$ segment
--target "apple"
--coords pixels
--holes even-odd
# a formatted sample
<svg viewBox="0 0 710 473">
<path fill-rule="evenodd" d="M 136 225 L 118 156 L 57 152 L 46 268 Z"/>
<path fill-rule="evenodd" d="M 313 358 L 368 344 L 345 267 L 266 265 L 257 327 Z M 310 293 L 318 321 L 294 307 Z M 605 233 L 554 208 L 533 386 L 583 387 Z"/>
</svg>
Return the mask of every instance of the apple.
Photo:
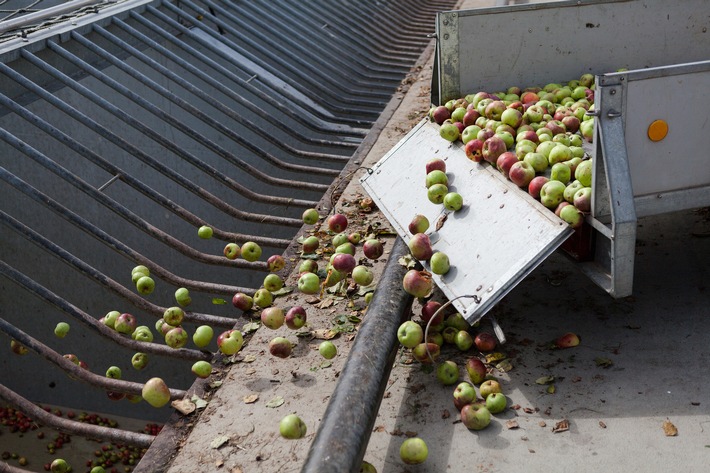
<svg viewBox="0 0 710 473">
<path fill-rule="evenodd" d="M 101 319 L 104 325 L 105 325 L 113 329 L 115 329 L 115 323 L 116 319 L 122 314 L 118 311 L 110 311 Z"/>
<path fill-rule="evenodd" d="M 373 282 L 374 278 L 374 273 L 367 266 L 361 265 L 357 265 L 352 271 L 352 275 L 353 281 L 357 284 L 361 286 L 369 286 Z"/>
<path fill-rule="evenodd" d="M 139 293 L 143 295 L 150 295 L 153 291 L 155 287 L 155 282 L 151 277 L 147 276 L 143 276 L 137 280 L 136 284 L 136 288 Z"/>
<path fill-rule="evenodd" d="M 427 231 L 430 225 L 430 223 L 427 217 L 421 214 L 416 214 L 409 223 L 408 228 L 409 232 L 414 235 L 419 233 L 423 233 Z"/>
<path fill-rule="evenodd" d="M 564 334 L 556 339 L 554 345 L 558 348 L 568 348 L 578 346 L 580 343 L 580 339 L 575 333 L 569 332 Z"/>
<path fill-rule="evenodd" d="M 415 269 L 412 269 L 407 272 L 403 278 L 403 289 L 409 294 L 417 298 L 424 298 L 429 296 L 433 290 L 433 283 L 430 272 L 424 271 L 419 271 Z"/>
<path fill-rule="evenodd" d="M 508 178 L 515 184 L 520 187 L 527 188 L 529 184 L 535 176 L 535 171 L 529 163 L 525 161 L 518 161 L 512 165 L 509 171 Z"/>
<path fill-rule="evenodd" d="M 241 255 L 241 250 L 239 246 L 235 243 L 228 243 L 224 248 L 223 252 L 225 257 L 228 259 L 233 260 L 237 259 Z"/>
<path fill-rule="evenodd" d="M 497 127 L 495 136 L 499 137 L 505 142 L 506 149 L 512 149 L 515 143 L 514 130 L 510 131 L 511 130 L 502 129 L 505 125 Z"/>
<path fill-rule="evenodd" d="M 561 201 L 555 209 L 554 211 L 555 215 L 559 217 L 562 209 L 567 206 L 571 205 L 573 205 L 566 201 Z"/>
<path fill-rule="evenodd" d="M 449 360 L 446 360 L 437 367 L 436 376 L 440 383 L 445 386 L 449 386 L 454 384 L 458 382 L 459 378 L 459 372 L 457 364 L 453 361 Z"/>
<path fill-rule="evenodd" d="M 348 219 L 344 214 L 336 213 L 329 217 L 327 221 L 327 224 L 330 231 L 335 233 L 339 233 L 344 232 L 348 225 Z"/>
<path fill-rule="evenodd" d="M 563 193 L 564 200 L 570 203 L 574 203 L 574 196 L 576 192 L 585 187 L 578 180 L 574 180 L 568 183 Z"/>
<path fill-rule="evenodd" d="M 580 125 L 580 131 L 585 140 L 586 141 L 591 143 L 593 141 L 594 129 L 594 125 L 595 121 L 592 119 L 593 117 L 589 115 L 585 115 L 584 119 Z"/>
<path fill-rule="evenodd" d="M 320 245 L 319 239 L 315 236 L 311 235 L 303 240 L 302 245 L 302 250 L 304 254 L 312 254 L 317 250 Z"/>
<path fill-rule="evenodd" d="M 192 337 L 193 342 L 197 347 L 202 348 L 208 346 L 211 341 L 213 337 L 214 333 L 213 329 L 208 325 L 199 325 L 195 330 Z"/>
<path fill-rule="evenodd" d="M 476 400 L 477 396 L 474 386 L 467 382 L 462 382 L 457 385 L 454 391 L 453 395 L 454 401 L 454 405 L 459 412 L 464 406 L 473 402 Z"/>
<path fill-rule="evenodd" d="M 485 428 L 490 424 L 491 418 L 491 414 L 484 403 L 478 403 L 474 402 L 466 405 L 461 409 L 460 416 L 462 422 L 469 430 L 481 430 Z"/>
<path fill-rule="evenodd" d="M 450 265 L 449 258 L 446 254 L 440 251 L 437 251 L 432 254 L 430 258 L 430 262 L 431 270 L 434 274 L 441 275 L 448 273 L 450 269 Z"/>
<path fill-rule="evenodd" d="M 423 364 L 432 364 L 439 357 L 441 349 L 439 345 L 433 343 L 423 342 L 414 347 L 412 350 L 412 356 L 418 361 Z"/>
<path fill-rule="evenodd" d="M 175 327 L 179 326 L 182 322 L 184 318 L 184 311 L 180 307 L 174 306 L 176 307 L 170 307 L 165 310 L 163 316 L 164 321 L 171 326 Z"/>
<path fill-rule="evenodd" d="M 559 181 L 566 185 L 569 183 L 571 176 L 571 172 L 570 167 L 566 164 L 562 162 L 554 163 L 551 168 L 550 179 L 553 180 Z"/>
<path fill-rule="evenodd" d="M 439 131 L 440 137 L 448 141 L 453 142 L 459 139 L 460 135 L 460 131 L 458 127 L 455 123 L 450 120 L 445 120 L 441 125 Z"/>
<path fill-rule="evenodd" d="M 50 465 L 50 471 L 53 473 L 66 473 L 72 470 L 71 466 L 63 459 L 59 458 L 54 459 Z"/>
<path fill-rule="evenodd" d="M 212 365 L 208 362 L 203 360 L 199 360 L 193 364 L 191 370 L 194 375 L 200 378 L 204 379 L 209 377 L 212 371 Z"/>
<path fill-rule="evenodd" d="M 480 359 L 475 357 L 472 357 L 467 360 L 465 367 L 471 381 L 474 385 L 478 385 L 484 381 L 487 374 L 487 370 L 485 365 Z"/>
<path fill-rule="evenodd" d="M 514 152 L 506 151 L 499 156 L 496 162 L 496 167 L 505 177 L 509 177 L 509 171 L 513 164 L 519 162 L 518 156 Z"/>
<path fill-rule="evenodd" d="M 138 326 L 132 334 L 132 338 L 137 341 L 149 343 L 153 341 L 153 335 L 149 327 L 145 326 Z"/>
<path fill-rule="evenodd" d="M 475 162 L 482 162 L 483 158 L 482 150 L 484 141 L 478 138 L 467 141 L 464 147 L 464 152 L 467 158 Z"/>
<path fill-rule="evenodd" d="M 335 248 L 335 253 L 345 253 L 354 256 L 356 251 L 356 249 L 354 245 L 348 241 L 346 241 L 346 242 L 340 245 Z"/>
<path fill-rule="evenodd" d="M 208 226 L 204 225 L 198 228 L 198 237 L 204 239 L 209 239 L 212 237 L 213 233 L 213 229 Z"/>
<path fill-rule="evenodd" d="M 443 204 L 446 209 L 450 211 L 457 211 L 461 209 L 463 205 L 463 198 L 459 193 L 455 192 L 448 192 L 444 197 Z"/>
<path fill-rule="evenodd" d="M 527 123 L 538 123 L 542 120 L 545 111 L 543 109 L 540 105 L 535 104 L 527 108 L 527 109 L 523 114 L 523 121 Z"/>
<path fill-rule="evenodd" d="M 142 370 L 147 364 L 149 359 L 147 354 L 138 352 L 133 355 L 131 359 L 131 363 L 134 369 L 138 370 Z"/>
<path fill-rule="evenodd" d="M 373 464 L 363 460 L 360 467 L 359 473 L 377 473 L 377 471 Z"/>
<path fill-rule="evenodd" d="M 504 411 L 507 405 L 507 399 L 505 395 L 501 393 L 495 392 L 488 395 L 485 399 L 485 404 L 487 408 L 491 414 L 496 414 L 500 413 Z"/>
<path fill-rule="evenodd" d="M 549 209 L 554 209 L 559 203 L 563 201 L 563 194 L 566 186 L 561 181 L 549 180 L 540 188 L 540 199 L 542 204 Z"/>
<path fill-rule="evenodd" d="M 446 326 L 457 328 L 459 330 L 468 330 L 470 327 L 470 325 L 461 314 L 457 312 L 449 315 L 444 322 Z"/>
<path fill-rule="evenodd" d="M 181 327 L 174 327 L 169 330 L 165 335 L 165 343 L 170 347 L 176 349 L 183 348 L 187 344 L 188 338 L 188 333 Z"/>
<path fill-rule="evenodd" d="M 464 116 L 467 111 L 465 107 L 455 107 L 451 114 L 451 120 L 454 122 L 462 122 Z"/>
<path fill-rule="evenodd" d="M 490 394 L 495 393 L 501 393 L 502 389 L 500 383 L 496 380 L 492 379 L 488 379 L 483 381 L 479 387 L 479 391 L 482 398 L 486 399 Z"/>
<path fill-rule="evenodd" d="M 269 342 L 269 351 L 273 356 L 281 358 L 286 358 L 291 355 L 293 346 L 289 340 L 283 337 L 276 337 Z"/>
<path fill-rule="evenodd" d="M 467 351 L 473 346 L 474 342 L 473 338 L 468 331 L 464 330 L 459 330 L 456 334 L 454 339 L 454 343 L 459 350 L 463 352 Z"/>
<path fill-rule="evenodd" d="M 425 186 L 428 188 L 435 184 L 442 184 L 448 187 L 448 178 L 445 172 L 438 170 L 433 170 L 426 175 L 425 182 Z"/>
<path fill-rule="evenodd" d="M 267 260 L 267 266 L 270 272 L 278 272 L 285 268 L 286 262 L 282 255 L 275 254 L 270 256 Z"/>
<path fill-rule="evenodd" d="M 494 136 L 495 136 L 495 131 L 489 128 L 482 128 L 482 130 L 478 133 L 477 138 L 479 140 L 483 143 L 488 139 Z"/>
<path fill-rule="evenodd" d="M 122 377 L 122 373 L 120 368 L 116 366 L 110 366 L 107 370 L 105 374 L 106 378 L 116 379 L 120 380 Z"/>
<path fill-rule="evenodd" d="M 538 200 L 540 199 L 540 190 L 545 183 L 550 179 L 544 176 L 535 176 L 530 182 L 528 186 L 528 193 L 534 198 Z"/>
<path fill-rule="evenodd" d="M 441 333 L 433 331 L 432 331 L 427 334 L 427 338 L 423 342 L 429 343 L 433 343 L 439 346 L 440 347 L 442 347 L 444 343 L 443 337 Z"/>
<path fill-rule="evenodd" d="M 137 324 L 136 319 L 132 314 L 127 313 L 123 313 L 118 316 L 114 324 L 114 327 L 117 332 L 124 334 L 132 334 L 135 329 Z"/>
<path fill-rule="evenodd" d="M 238 292 L 233 296 L 232 301 L 233 306 L 238 309 L 243 311 L 247 311 L 252 309 L 254 302 L 252 297 L 244 293 Z"/>
<path fill-rule="evenodd" d="M 339 247 L 344 244 L 349 243 L 348 236 L 346 233 L 342 232 L 333 236 L 331 240 L 332 247 L 335 248 Z"/>
<path fill-rule="evenodd" d="M 577 167 L 574 175 L 576 180 L 579 180 L 581 184 L 585 187 L 591 187 L 592 183 L 592 176 L 593 164 L 592 160 L 583 160 Z"/>
<path fill-rule="evenodd" d="M 54 330 L 54 334 L 59 338 L 65 338 L 68 333 L 70 329 L 70 325 L 68 323 L 64 322 L 58 322 Z"/>
<path fill-rule="evenodd" d="M 320 216 L 315 208 L 309 208 L 304 211 L 302 215 L 303 224 L 312 225 L 318 222 Z"/>
<path fill-rule="evenodd" d="M 507 109 L 504 102 L 500 100 L 493 100 L 485 106 L 485 111 L 484 115 L 491 120 L 495 120 L 500 121 L 502 117 L 503 112 Z"/>
<path fill-rule="evenodd" d="M 154 407 L 159 408 L 167 404 L 170 400 L 170 392 L 166 383 L 160 377 L 155 377 L 148 380 L 144 385 L 142 389 L 142 396 L 144 400 Z"/>
<path fill-rule="evenodd" d="M 299 274 L 303 273 L 308 272 L 316 273 L 318 270 L 318 264 L 315 260 L 309 259 L 305 259 L 307 260 L 303 260 L 299 266 Z"/>
<path fill-rule="evenodd" d="M 382 243 L 376 239 L 369 239 L 364 242 L 362 250 L 366 258 L 373 260 L 375 260 L 382 256 L 384 252 L 384 248 Z"/>
<path fill-rule="evenodd" d="M 429 323 L 429 322 L 437 311 L 441 308 L 441 303 L 437 301 L 430 300 L 425 303 L 422 307 L 420 317 L 424 323 Z M 443 323 L 444 319 L 444 315 L 441 311 L 436 317 L 436 319 L 431 322 L 431 325 L 437 325 Z"/>
<path fill-rule="evenodd" d="M 264 277 L 263 284 L 264 288 L 270 292 L 274 292 L 278 291 L 282 288 L 284 284 L 282 278 L 278 275 L 274 273 L 271 273 Z"/>
<path fill-rule="evenodd" d="M 562 220 L 566 222 L 570 227 L 575 229 L 581 227 L 584 221 L 584 215 L 573 205 L 569 204 L 560 210 L 559 216 Z"/>
<path fill-rule="evenodd" d="M 443 124 L 445 120 L 450 119 L 450 110 L 443 105 L 435 107 L 431 114 L 433 120 L 439 125 Z"/>
<path fill-rule="evenodd" d="M 303 273 L 299 278 L 297 284 L 299 291 L 305 294 L 317 294 L 320 290 L 320 280 L 317 274 L 313 273 Z"/>
<path fill-rule="evenodd" d="M 443 184 L 435 184 L 428 188 L 427 193 L 427 197 L 430 202 L 434 204 L 442 204 L 445 196 L 448 192 L 448 187 Z"/>
<path fill-rule="evenodd" d="M 185 307 L 191 304 L 192 300 L 190 296 L 188 288 L 180 287 L 175 292 L 175 300 L 181 307 Z"/>
<path fill-rule="evenodd" d="M 563 144 L 559 143 L 552 142 L 555 146 L 550 149 L 548 156 L 548 161 L 551 166 L 557 163 L 561 163 L 570 160 L 573 156 L 570 147 Z"/>
<path fill-rule="evenodd" d="M 494 350 L 497 344 L 497 340 L 495 336 L 487 332 L 482 332 L 477 334 L 474 340 L 477 349 L 482 352 L 490 352 Z"/>
<path fill-rule="evenodd" d="M 434 170 L 439 170 L 445 173 L 446 171 L 446 163 L 443 159 L 439 158 L 431 158 L 425 165 L 426 174 L 428 174 Z"/>
<path fill-rule="evenodd" d="M 260 319 L 263 325 L 270 329 L 275 330 L 279 328 L 284 324 L 285 320 L 285 315 L 282 309 L 277 307 L 268 307 L 263 309 L 261 313 Z"/>
<path fill-rule="evenodd" d="M 79 360 L 77 356 L 73 354 L 66 354 L 62 356 L 76 365 L 79 365 Z M 19 344 L 20 343 L 13 340 L 11 341 L 11 345 L 12 347 L 12 342 L 14 342 L 19 345 Z M 20 345 L 23 349 L 27 350 L 24 346 Z M 21 354 L 26 354 L 26 350 L 24 353 L 18 353 Z"/>
<path fill-rule="evenodd" d="M 517 109 L 508 107 L 502 112 L 501 116 L 500 121 L 516 129 L 522 124 L 522 120 L 523 116 L 521 112 Z"/>
<path fill-rule="evenodd" d="M 424 336 L 424 331 L 420 325 L 413 321 L 407 320 L 400 325 L 397 331 L 397 337 L 401 345 L 407 348 L 413 348 L 422 343 Z"/>
<path fill-rule="evenodd" d="M 264 288 L 261 288 L 257 290 L 252 298 L 254 304 L 263 309 L 270 306 L 273 302 L 273 296 L 270 291 Z"/>
<path fill-rule="evenodd" d="M 407 244 L 411 253 L 413 257 L 419 260 L 428 260 L 432 255 L 433 250 L 432 249 L 430 239 L 428 235 L 424 233 L 418 233 L 413 235 Z"/>
<path fill-rule="evenodd" d="M 306 324 L 307 318 L 307 314 L 305 309 L 301 306 L 295 306 L 288 309 L 285 315 L 285 322 L 286 326 L 290 329 L 295 330 L 302 328 Z"/>
<path fill-rule="evenodd" d="M 478 134 L 482 128 L 477 125 L 476 126 L 475 121 L 467 125 L 464 123 L 465 127 L 461 135 L 461 140 L 464 144 L 464 145 L 473 140 L 477 139 Z M 476 114 L 476 111 L 471 111 Z"/>
<path fill-rule="evenodd" d="M 354 232 L 348 235 L 348 243 L 349 241 L 352 245 L 356 245 L 359 244 L 362 238 L 361 234 L 357 232 Z"/>
<path fill-rule="evenodd" d="M 334 358 L 337 354 L 337 349 L 335 345 L 330 341 L 327 340 L 320 343 L 318 348 L 319 352 L 323 358 L 328 359 L 328 360 Z"/>
<path fill-rule="evenodd" d="M 556 147 L 558 144 L 551 141 L 545 141 L 540 143 L 539 143 L 536 149 L 536 152 L 542 154 L 546 157 L 545 158 L 549 160 L 549 155 L 552 149 Z"/>
<path fill-rule="evenodd" d="M 252 262 L 257 261 L 261 257 L 262 251 L 261 247 L 257 243 L 249 241 L 242 245 L 241 252 L 241 257 L 247 261 Z"/>
<path fill-rule="evenodd" d="M 336 253 L 333 258 L 332 263 L 331 263 L 334 269 L 345 274 L 350 274 L 357 264 L 357 261 L 352 254 L 344 253 Z"/>
<path fill-rule="evenodd" d="M 144 276 L 150 276 L 150 273 L 149 268 L 143 265 L 138 265 L 133 268 L 131 274 L 132 282 L 136 284 L 137 280 Z"/>
<path fill-rule="evenodd" d="M 418 437 L 413 437 L 405 439 L 400 448 L 400 457 L 403 462 L 408 465 L 416 465 L 424 463 L 428 456 L 428 448 L 426 442 L 422 439 Z"/>
<path fill-rule="evenodd" d="M 493 165 L 496 165 L 497 160 L 500 155 L 507 151 L 507 146 L 504 140 L 499 136 L 494 135 L 484 141 L 482 148 L 482 155 L 484 160 Z"/>
<path fill-rule="evenodd" d="M 279 424 L 279 431 L 281 436 L 286 439 L 299 439 L 304 437 L 307 432 L 307 427 L 304 421 L 300 417 L 295 414 L 290 414 L 282 418 Z"/>
<path fill-rule="evenodd" d="M 573 197 L 573 203 L 576 208 L 580 211 L 584 213 L 589 213 L 591 210 L 592 188 L 588 187 L 583 187 L 576 192 Z"/>
<path fill-rule="evenodd" d="M 230 356 L 239 352 L 243 345 L 243 336 L 239 330 L 227 330 L 218 336 L 217 343 L 219 351 L 225 355 Z"/>
<path fill-rule="evenodd" d="M 453 327 L 445 327 L 442 332 L 442 337 L 445 342 L 449 344 L 455 344 L 456 336 L 457 335 L 459 331 L 457 328 Z"/>
</svg>

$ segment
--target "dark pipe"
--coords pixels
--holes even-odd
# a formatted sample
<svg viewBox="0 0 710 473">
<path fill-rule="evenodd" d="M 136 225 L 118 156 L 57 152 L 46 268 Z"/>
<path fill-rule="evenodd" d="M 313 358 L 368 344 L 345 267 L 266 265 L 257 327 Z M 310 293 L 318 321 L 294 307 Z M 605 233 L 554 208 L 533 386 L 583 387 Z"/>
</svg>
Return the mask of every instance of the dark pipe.
<svg viewBox="0 0 710 473">
<path fill-rule="evenodd" d="M 412 297 L 402 290 L 402 280 L 407 269 L 397 261 L 409 251 L 401 239 L 397 238 L 367 312 L 326 410 L 301 473 L 330 473 L 359 472 L 361 464 L 377 415 L 397 350 L 397 329 L 412 302 Z"/>
</svg>

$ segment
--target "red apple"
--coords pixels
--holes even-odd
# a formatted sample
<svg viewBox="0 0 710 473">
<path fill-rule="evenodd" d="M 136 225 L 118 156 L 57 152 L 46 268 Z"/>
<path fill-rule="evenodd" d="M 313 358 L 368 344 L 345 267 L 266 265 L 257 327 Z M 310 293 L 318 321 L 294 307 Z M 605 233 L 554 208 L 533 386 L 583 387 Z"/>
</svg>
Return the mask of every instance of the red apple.
<svg viewBox="0 0 710 473">
<path fill-rule="evenodd" d="M 535 176 L 530 182 L 528 186 L 528 193 L 534 198 L 540 200 L 540 190 L 543 185 L 550 179 L 544 176 Z"/>
<path fill-rule="evenodd" d="M 514 152 L 506 151 L 499 156 L 496 162 L 496 166 L 499 171 L 506 177 L 508 177 L 510 168 L 516 163 L 519 162 L 518 158 Z"/>
<path fill-rule="evenodd" d="M 481 162 L 483 159 L 482 149 L 483 147 L 483 141 L 477 138 L 470 141 L 468 141 L 464 147 L 464 151 L 467 158 L 475 162 Z"/>
<path fill-rule="evenodd" d="M 497 344 L 496 336 L 487 332 L 481 332 L 474 338 L 474 343 L 479 351 L 484 352 L 490 352 L 494 350 Z"/>
<path fill-rule="evenodd" d="M 529 184 L 535 176 L 535 171 L 529 163 L 525 161 L 519 161 L 513 164 L 510 169 L 508 174 L 508 178 L 515 184 L 520 187 L 527 188 Z"/>
</svg>

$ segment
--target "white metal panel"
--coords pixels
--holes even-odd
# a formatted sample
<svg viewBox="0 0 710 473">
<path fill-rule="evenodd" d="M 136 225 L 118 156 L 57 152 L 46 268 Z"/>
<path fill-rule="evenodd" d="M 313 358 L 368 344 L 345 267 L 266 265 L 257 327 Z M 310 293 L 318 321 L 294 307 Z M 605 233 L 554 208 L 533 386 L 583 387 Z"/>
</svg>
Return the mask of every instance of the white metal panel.
<svg viewBox="0 0 710 473">
<path fill-rule="evenodd" d="M 442 277 L 434 276 L 435 282 L 450 300 L 463 295 L 477 295 L 480 299 L 480 303 L 471 298 L 458 299 L 454 304 L 458 311 L 471 323 L 475 322 L 563 242 L 572 232 L 569 226 L 531 197 L 486 164 L 478 164 L 467 159 L 460 143 L 451 145 L 439 136 L 437 125 L 424 120 L 375 165 L 372 172 L 361 179 L 364 187 L 401 237 L 408 243 L 411 236 L 406 228 L 413 216 L 419 213 L 425 215 L 431 223 L 430 234 L 434 249 L 445 252 L 451 260 L 451 271 Z M 446 160 L 449 189 L 460 193 L 464 200 L 464 209 L 451 213 L 446 211 L 443 206 L 429 202 L 425 185 L 425 163 L 435 157 Z M 446 219 L 439 231 L 435 231 L 436 224 L 445 215 Z M 424 268 L 430 269 L 424 261 Z"/>
</svg>

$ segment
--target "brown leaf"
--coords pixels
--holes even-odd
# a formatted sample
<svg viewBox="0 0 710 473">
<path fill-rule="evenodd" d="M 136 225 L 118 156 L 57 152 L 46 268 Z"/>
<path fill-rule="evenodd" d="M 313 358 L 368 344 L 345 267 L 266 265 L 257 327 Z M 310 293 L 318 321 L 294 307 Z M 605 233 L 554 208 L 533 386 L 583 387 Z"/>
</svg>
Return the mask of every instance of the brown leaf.
<svg viewBox="0 0 710 473">
<path fill-rule="evenodd" d="M 534 409 L 528 407 L 524 407 L 526 408 L 523 408 L 523 411 L 528 414 L 531 414 L 535 412 Z"/>
<path fill-rule="evenodd" d="M 569 424 L 568 420 L 564 419 L 557 423 L 556 424 L 552 431 L 554 433 L 562 432 L 570 430 L 569 429 Z"/>
<path fill-rule="evenodd" d="M 250 395 L 242 397 L 245 404 L 250 404 L 255 402 L 259 399 L 259 395 L 257 394 L 252 394 Z"/>
<path fill-rule="evenodd" d="M 393 431 L 389 433 L 394 436 L 402 436 L 403 434 L 403 433 L 401 430 L 397 429 L 394 430 Z"/>
<path fill-rule="evenodd" d="M 602 421 L 600 419 L 599 424 L 599 426 L 604 429 L 608 428 L 607 427 L 606 424 Z"/>
<path fill-rule="evenodd" d="M 666 436 L 676 436 L 678 435 L 678 431 L 674 424 L 667 418 L 664 422 L 663 425 L 663 429 Z"/>
<path fill-rule="evenodd" d="M 410 438 L 416 437 L 418 435 L 417 432 L 413 431 L 407 431 L 403 434 L 407 437 Z"/>
<path fill-rule="evenodd" d="M 384 432 L 385 430 L 385 426 L 383 425 L 377 425 L 379 426 L 375 426 L 375 429 L 374 427 L 373 432 Z"/>
<path fill-rule="evenodd" d="M 188 415 L 195 411 L 196 406 L 191 400 L 187 399 L 178 400 L 172 401 L 171 406 L 179 412 L 184 415 Z"/>
<path fill-rule="evenodd" d="M 447 409 L 445 409 L 442 411 L 441 418 L 443 419 L 447 419 L 449 418 L 451 414 L 450 413 Z"/>
<path fill-rule="evenodd" d="M 448 217 L 448 214 L 444 214 L 437 220 L 435 228 L 436 228 L 436 231 L 439 231 L 443 226 Z"/>
<path fill-rule="evenodd" d="M 539 424 L 539 426 L 544 428 L 547 425 L 545 421 L 540 421 Z"/>
<path fill-rule="evenodd" d="M 519 428 L 519 426 L 516 420 L 512 419 L 507 421 L 506 422 L 506 428 L 510 430 Z"/>
</svg>

